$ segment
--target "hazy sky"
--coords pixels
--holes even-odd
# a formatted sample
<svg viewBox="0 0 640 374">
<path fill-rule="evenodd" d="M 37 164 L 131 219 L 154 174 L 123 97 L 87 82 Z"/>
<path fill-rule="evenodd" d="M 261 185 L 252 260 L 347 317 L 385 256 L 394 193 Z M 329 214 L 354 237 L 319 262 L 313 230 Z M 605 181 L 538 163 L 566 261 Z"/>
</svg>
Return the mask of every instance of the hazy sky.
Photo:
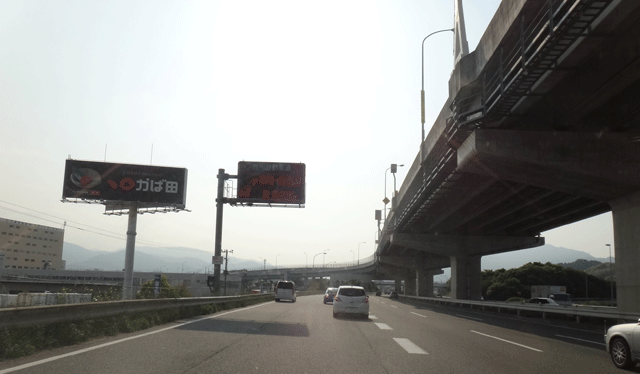
<svg viewBox="0 0 640 374">
<path fill-rule="evenodd" d="M 386 170 L 391 163 L 408 165 L 397 172 L 397 189 L 417 154 L 420 140 L 420 55 L 422 39 L 431 32 L 453 26 L 453 0 L 271 1 L 32 1 L 0 0 L 0 217 L 57 227 L 67 221 L 65 241 L 93 249 L 113 251 L 124 249 L 127 217 L 105 216 L 102 205 L 62 204 L 61 199 L 65 158 L 105 161 L 120 162 L 188 168 L 187 207 L 191 212 L 139 216 L 137 245 L 182 246 L 210 251 L 214 250 L 216 177 L 219 167 L 235 175 L 238 161 L 301 162 L 306 164 L 307 203 L 305 209 L 224 207 L 223 249 L 233 249 L 236 257 L 259 260 L 281 264 L 301 264 L 328 248 L 325 262 L 353 260 L 360 244 L 360 258 L 372 255 L 377 228 L 373 210 L 382 209 L 385 187 L 390 198 L 394 179 Z M 453 65 L 453 34 L 443 33 L 430 37 L 425 44 L 425 72 L 427 132 L 448 96 L 447 85 Z M 548 244 L 586 251 L 597 257 L 606 257 L 613 237 L 610 213 L 544 234 Z M 464 6 L 469 47 L 473 51 L 500 2 L 496 0 L 466 0 Z"/>
</svg>

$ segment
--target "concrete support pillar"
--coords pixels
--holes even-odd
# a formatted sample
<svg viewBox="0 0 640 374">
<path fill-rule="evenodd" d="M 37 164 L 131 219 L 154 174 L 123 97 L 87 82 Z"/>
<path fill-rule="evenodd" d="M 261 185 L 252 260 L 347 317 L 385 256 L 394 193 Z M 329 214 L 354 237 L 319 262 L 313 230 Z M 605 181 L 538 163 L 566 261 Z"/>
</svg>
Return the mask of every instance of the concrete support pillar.
<svg viewBox="0 0 640 374">
<path fill-rule="evenodd" d="M 398 279 L 395 279 L 395 291 L 399 293 L 403 292 L 402 291 L 402 280 Z"/>
<path fill-rule="evenodd" d="M 462 256 L 451 256 L 451 295 L 452 299 L 469 300 L 480 300 L 481 296 L 481 256 Z"/>
<path fill-rule="evenodd" d="M 418 270 L 416 272 L 417 292 L 417 296 L 426 297 L 433 297 L 434 284 L 433 279 L 433 273 L 428 271 Z"/>
<path fill-rule="evenodd" d="M 407 295 L 412 296 L 416 296 L 417 294 L 417 272 L 411 270 L 407 272 L 408 274 L 406 278 L 405 279 L 405 287 L 404 294 Z"/>
<path fill-rule="evenodd" d="M 640 276 L 637 270 L 640 259 L 640 193 L 636 193 L 629 196 L 624 197 L 611 202 L 614 233 L 614 247 L 617 305 L 619 311 L 634 313 L 640 312 Z"/>
</svg>

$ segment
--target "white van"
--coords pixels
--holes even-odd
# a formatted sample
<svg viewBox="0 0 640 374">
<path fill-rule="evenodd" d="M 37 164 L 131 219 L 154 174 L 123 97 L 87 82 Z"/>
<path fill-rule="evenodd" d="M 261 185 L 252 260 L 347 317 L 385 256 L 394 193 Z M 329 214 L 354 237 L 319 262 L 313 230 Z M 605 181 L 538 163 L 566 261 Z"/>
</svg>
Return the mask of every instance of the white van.
<svg viewBox="0 0 640 374">
<path fill-rule="evenodd" d="M 296 299 L 295 288 L 295 283 L 291 281 L 278 281 L 275 288 L 275 301 L 278 302 L 281 300 L 290 300 L 295 303 Z"/>
</svg>

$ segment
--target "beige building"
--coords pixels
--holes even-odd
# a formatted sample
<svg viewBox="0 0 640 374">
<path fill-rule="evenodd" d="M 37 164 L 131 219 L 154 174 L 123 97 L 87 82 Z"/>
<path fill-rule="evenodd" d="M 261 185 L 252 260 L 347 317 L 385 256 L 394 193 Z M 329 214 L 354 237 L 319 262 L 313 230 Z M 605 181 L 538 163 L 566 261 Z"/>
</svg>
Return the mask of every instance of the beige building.
<svg viewBox="0 0 640 374">
<path fill-rule="evenodd" d="M 0 218 L 0 267 L 7 269 L 36 269 L 65 270 L 65 263 L 62 258 L 64 235 L 64 229 L 56 228 Z"/>
</svg>

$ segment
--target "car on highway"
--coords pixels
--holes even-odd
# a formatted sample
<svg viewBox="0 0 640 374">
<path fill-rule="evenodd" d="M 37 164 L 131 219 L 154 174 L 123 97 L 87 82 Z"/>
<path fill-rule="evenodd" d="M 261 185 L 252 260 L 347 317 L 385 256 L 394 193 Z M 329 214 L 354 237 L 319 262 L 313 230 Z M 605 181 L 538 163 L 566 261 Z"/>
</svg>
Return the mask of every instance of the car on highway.
<svg viewBox="0 0 640 374">
<path fill-rule="evenodd" d="M 333 304 L 333 317 L 336 318 L 340 315 L 344 315 L 346 314 L 360 316 L 364 318 L 368 318 L 369 312 L 369 297 L 363 287 L 357 286 L 340 286 L 335 296 Z"/>
<path fill-rule="evenodd" d="M 544 305 L 549 306 L 560 306 L 560 305 L 550 298 L 533 298 L 529 300 L 529 303 L 534 304 Z"/>
<path fill-rule="evenodd" d="M 391 291 L 391 294 L 390 292 L 389 296 L 391 299 L 396 299 L 398 298 L 398 294 L 397 291 Z"/>
<path fill-rule="evenodd" d="M 615 325 L 609 328 L 605 335 L 606 350 L 610 355 L 615 366 L 622 369 L 629 369 L 635 366 L 640 360 L 640 320 L 636 323 L 631 323 Z"/>
<path fill-rule="evenodd" d="M 336 293 L 338 290 L 338 288 L 334 287 L 329 287 L 325 292 L 324 296 L 323 297 L 323 303 L 325 304 L 329 302 L 334 302 L 334 298 Z"/>
<path fill-rule="evenodd" d="M 296 295 L 295 290 L 296 290 L 295 283 L 291 281 L 278 281 L 275 288 L 275 301 L 278 302 L 282 300 L 289 300 L 295 303 L 296 299 Z"/>
</svg>

